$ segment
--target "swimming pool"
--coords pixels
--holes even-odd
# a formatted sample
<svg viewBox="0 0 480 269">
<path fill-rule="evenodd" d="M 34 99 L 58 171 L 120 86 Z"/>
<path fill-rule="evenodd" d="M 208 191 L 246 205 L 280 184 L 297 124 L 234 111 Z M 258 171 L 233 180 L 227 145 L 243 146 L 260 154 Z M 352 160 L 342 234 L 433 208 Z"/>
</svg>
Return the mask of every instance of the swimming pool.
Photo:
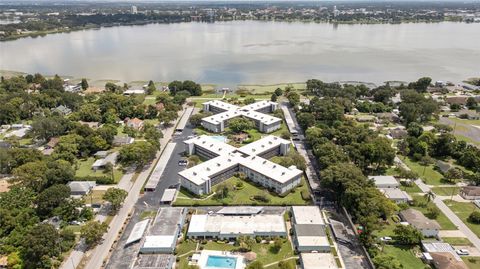
<svg viewBox="0 0 480 269">
<path fill-rule="evenodd" d="M 225 268 L 229 268 L 233 269 L 237 267 L 236 266 L 237 258 L 233 257 L 219 256 L 208 256 L 207 262 L 206 265 L 208 267 Z"/>
<path fill-rule="evenodd" d="M 227 138 L 224 136 L 211 136 L 211 138 L 219 141 L 222 142 L 226 143 L 227 142 Z"/>
</svg>

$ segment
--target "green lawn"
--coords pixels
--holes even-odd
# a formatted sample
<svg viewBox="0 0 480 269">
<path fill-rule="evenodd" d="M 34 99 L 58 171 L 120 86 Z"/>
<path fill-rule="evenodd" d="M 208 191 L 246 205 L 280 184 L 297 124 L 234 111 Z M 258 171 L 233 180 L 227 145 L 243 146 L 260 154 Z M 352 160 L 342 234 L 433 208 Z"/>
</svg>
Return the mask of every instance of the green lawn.
<svg viewBox="0 0 480 269">
<path fill-rule="evenodd" d="M 457 246 L 473 246 L 473 245 L 468 238 L 456 237 L 443 237 L 442 240 L 443 241 L 452 245 Z"/>
<path fill-rule="evenodd" d="M 453 195 L 455 195 L 459 193 L 459 187 L 433 187 L 432 190 L 436 195 L 445 196 L 451 196 L 453 192 Z"/>
<path fill-rule="evenodd" d="M 410 194 L 418 193 L 422 193 L 421 189 L 420 189 L 414 182 L 412 186 L 400 186 L 400 189 L 405 191 Z"/>
<path fill-rule="evenodd" d="M 469 227 L 477 236 L 480 236 L 480 224 L 477 224 L 471 223 L 467 220 L 469 216 L 473 211 L 478 210 L 480 210 L 472 203 L 464 203 L 447 200 L 448 201 L 444 201 L 447 206 Z"/>
<path fill-rule="evenodd" d="M 155 217 L 157 213 L 157 211 L 144 211 L 140 213 L 140 219 L 145 220 L 143 219 L 151 218 L 151 219 L 155 218 Z"/>
<path fill-rule="evenodd" d="M 403 246 L 385 245 L 383 251 L 383 252 L 392 256 L 399 260 L 403 267 L 403 268 L 414 269 L 424 269 L 425 265 L 420 258 L 416 257 L 415 253 L 420 251 L 419 247 L 411 247 Z"/>
<path fill-rule="evenodd" d="M 434 170 L 434 166 L 433 164 L 426 166 L 427 167 L 421 165 L 417 162 L 415 162 L 407 158 L 403 159 L 402 157 L 402 159 L 409 168 L 416 173 L 429 185 L 440 185 L 447 184 L 441 181 L 443 177 L 438 171 Z"/>
<path fill-rule="evenodd" d="M 273 93 L 277 88 L 281 88 L 283 91 L 288 86 L 292 87 L 296 90 L 305 90 L 307 85 L 303 82 L 299 82 L 297 83 L 283 83 L 268 85 L 246 85 L 248 84 L 242 85 L 238 85 L 239 89 L 244 89 L 249 91 L 253 94 L 258 94 Z"/>
<path fill-rule="evenodd" d="M 103 196 L 106 191 L 102 190 L 93 190 L 84 198 L 86 203 L 95 204 L 103 204 L 104 200 L 103 201 Z"/>
<path fill-rule="evenodd" d="M 438 222 L 441 227 L 442 230 L 454 230 L 458 228 L 440 211 L 439 215 L 438 216 L 435 220 Z M 418 210 L 424 214 L 427 214 L 427 210 L 428 206 L 423 207 L 419 206 L 411 206 L 411 208 Z M 421 201 L 426 204 L 426 200 L 424 196 L 418 195 L 412 195 L 412 198 Z M 436 206 L 433 202 L 429 202 L 429 206 Z"/>
<path fill-rule="evenodd" d="M 294 192 L 290 193 L 284 197 L 279 196 L 273 192 L 267 192 L 263 187 L 257 186 L 250 182 L 241 180 L 234 177 L 225 181 L 234 186 L 238 181 L 243 181 L 243 189 L 239 190 L 231 190 L 229 193 L 227 198 L 221 199 L 216 199 L 212 196 L 203 200 L 193 200 L 194 196 L 185 189 L 182 188 L 174 204 L 176 206 L 197 206 L 218 205 L 222 205 L 226 204 L 231 205 L 305 205 L 310 203 L 310 201 L 306 201 L 302 199 L 301 193 L 302 189 L 308 191 L 308 187 L 303 178 L 301 186 L 297 187 Z M 262 202 L 250 199 L 252 195 L 264 193 L 271 200 L 268 202 Z"/>
<path fill-rule="evenodd" d="M 75 176 L 82 177 L 91 176 L 95 177 L 96 176 L 98 177 L 103 176 L 107 176 L 110 174 L 107 174 L 102 171 L 93 171 L 91 168 L 92 164 L 95 162 L 95 158 L 91 157 L 82 160 L 78 160 L 77 164 L 77 168 Z M 114 168 L 114 181 L 115 183 L 119 182 L 121 178 L 123 175 L 123 171 L 120 169 Z"/>
<path fill-rule="evenodd" d="M 480 142 L 472 139 L 469 137 L 464 136 L 459 134 L 454 134 L 454 135 L 458 140 L 468 142 L 466 143 L 471 143 L 475 145 L 480 146 Z"/>
<path fill-rule="evenodd" d="M 480 257 L 462 257 L 463 260 L 466 264 L 469 269 L 476 269 L 480 268 Z"/>
</svg>

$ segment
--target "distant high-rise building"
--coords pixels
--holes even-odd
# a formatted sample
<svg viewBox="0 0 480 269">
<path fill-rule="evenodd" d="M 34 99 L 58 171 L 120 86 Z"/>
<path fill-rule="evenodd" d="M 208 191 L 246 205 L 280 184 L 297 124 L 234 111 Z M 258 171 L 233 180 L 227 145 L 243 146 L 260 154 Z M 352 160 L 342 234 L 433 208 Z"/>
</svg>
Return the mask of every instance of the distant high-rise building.
<svg viewBox="0 0 480 269">
<path fill-rule="evenodd" d="M 131 9 L 131 13 L 133 14 L 137 14 L 138 12 L 137 7 L 136 6 L 132 6 Z"/>
<path fill-rule="evenodd" d="M 334 17 L 337 17 L 338 16 L 340 12 L 335 5 L 333 8 L 333 13 Z"/>
</svg>

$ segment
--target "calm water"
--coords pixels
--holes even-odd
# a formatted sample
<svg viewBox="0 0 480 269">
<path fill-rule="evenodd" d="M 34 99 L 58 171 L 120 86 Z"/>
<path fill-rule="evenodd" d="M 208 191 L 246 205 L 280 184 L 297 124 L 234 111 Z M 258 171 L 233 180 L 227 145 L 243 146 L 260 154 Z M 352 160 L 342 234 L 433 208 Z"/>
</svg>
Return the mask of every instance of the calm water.
<svg viewBox="0 0 480 269">
<path fill-rule="evenodd" d="M 51 35 L 44 37 L 23 39 L 0 43 L 0 69 L 51 74 L 58 74 L 95 79 L 117 79 L 125 81 L 144 80 L 170 81 L 176 79 L 191 79 L 205 83 L 216 83 L 222 85 L 234 85 L 238 83 L 268 83 L 304 81 L 310 78 L 318 78 L 325 81 L 352 80 L 379 82 L 390 80 L 412 80 L 422 76 L 430 76 L 435 80 L 448 80 L 457 81 L 474 76 L 480 76 L 480 24 L 445 23 L 433 24 L 369 25 L 341 25 L 304 23 L 254 22 L 222 22 L 213 24 L 198 23 L 166 24 L 157 24 L 141 26 L 126 26 Z"/>
</svg>

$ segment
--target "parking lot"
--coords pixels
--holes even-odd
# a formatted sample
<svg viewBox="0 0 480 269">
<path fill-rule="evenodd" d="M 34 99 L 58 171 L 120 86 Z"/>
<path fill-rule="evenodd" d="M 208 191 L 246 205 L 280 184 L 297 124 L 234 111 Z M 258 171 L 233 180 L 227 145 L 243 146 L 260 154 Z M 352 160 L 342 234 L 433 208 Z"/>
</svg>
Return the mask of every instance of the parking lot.
<svg viewBox="0 0 480 269">
<path fill-rule="evenodd" d="M 147 191 L 138 199 L 132 216 L 114 250 L 106 268 L 117 269 L 125 269 L 130 268 L 134 262 L 138 252 L 139 244 L 133 244 L 125 248 L 124 246 L 127 239 L 135 224 L 140 221 L 141 213 L 145 211 L 156 212 L 160 206 L 169 206 L 167 205 L 160 205 L 160 200 L 165 190 L 166 189 L 175 185 L 178 187 L 179 180 L 178 173 L 187 167 L 179 165 L 179 161 L 183 159 L 184 147 L 183 141 L 193 134 L 193 129 L 188 123 L 183 132 L 175 134 L 171 142 L 177 143 L 168 161 L 155 191 Z"/>
</svg>

